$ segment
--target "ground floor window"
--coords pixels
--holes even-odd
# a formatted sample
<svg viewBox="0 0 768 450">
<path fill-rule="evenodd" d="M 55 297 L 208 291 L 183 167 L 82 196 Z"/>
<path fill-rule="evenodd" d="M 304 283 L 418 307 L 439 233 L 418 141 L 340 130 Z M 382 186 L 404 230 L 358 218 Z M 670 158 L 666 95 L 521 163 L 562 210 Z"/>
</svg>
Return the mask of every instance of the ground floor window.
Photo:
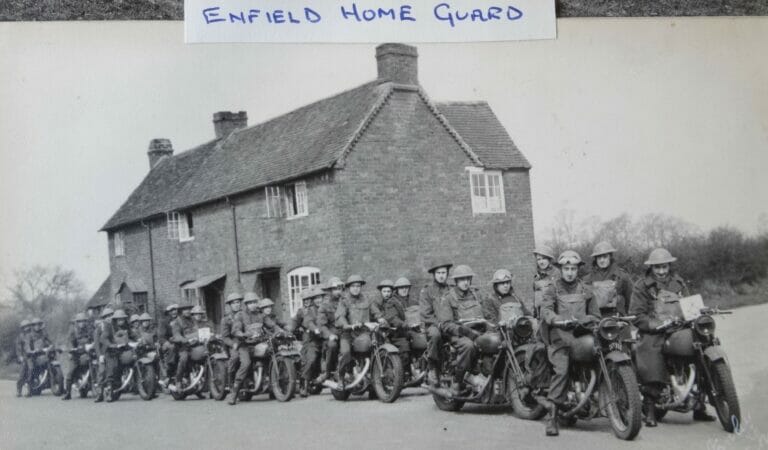
<svg viewBox="0 0 768 450">
<path fill-rule="evenodd" d="M 299 267 L 287 273 L 289 290 L 289 308 L 291 316 L 295 315 L 298 310 L 302 305 L 300 294 L 303 290 L 320 284 L 320 269 L 312 267 Z"/>
</svg>

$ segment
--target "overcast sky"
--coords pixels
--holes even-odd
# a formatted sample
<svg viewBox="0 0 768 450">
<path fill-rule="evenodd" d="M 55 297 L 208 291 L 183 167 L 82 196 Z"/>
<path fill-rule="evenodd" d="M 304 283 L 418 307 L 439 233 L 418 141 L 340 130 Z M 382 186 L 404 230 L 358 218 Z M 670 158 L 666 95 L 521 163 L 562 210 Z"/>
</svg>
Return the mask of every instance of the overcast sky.
<svg viewBox="0 0 768 450">
<path fill-rule="evenodd" d="M 649 212 L 671 213 L 706 229 L 726 223 L 754 233 L 760 214 L 768 212 L 768 64 L 764 51 L 768 36 L 768 18 L 678 18 L 670 19 L 560 19 L 558 40 L 514 43 L 419 45 L 419 80 L 433 100 L 487 100 L 531 164 L 535 227 L 540 240 L 555 213 L 564 207 L 576 210 L 580 216 L 612 217 L 626 211 L 637 215 Z M 14 268 L 36 264 L 57 264 L 74 269 L 93 291 L 108 273 L 106 235 L 97 231 L 148 172 L 147 146 L 150 138 L 169 137 L 178 152 L 213 138 L 212 112 L 247 110 L 251 125 L 376 78 L 374 45 L 183 45 L 182 23 L 72 23 L 0 23 L 0 276 L 7 282 Z"/>
</svg>

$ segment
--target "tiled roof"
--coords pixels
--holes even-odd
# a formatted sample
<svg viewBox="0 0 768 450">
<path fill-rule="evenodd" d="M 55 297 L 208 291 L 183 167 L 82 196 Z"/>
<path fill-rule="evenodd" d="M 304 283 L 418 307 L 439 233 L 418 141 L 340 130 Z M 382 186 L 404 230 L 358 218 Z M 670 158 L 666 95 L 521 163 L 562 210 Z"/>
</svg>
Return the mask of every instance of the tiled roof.
<svg viewBox="0 0 768 450">
<path fill-rule="evenodd" d="M 527 169 L 531 167 L 525 156 L 521 153 L 512 140 L 505 129 L 486 102 L 446 102 L 435 104 L 439 111 L 445 116 L 449 123 L 475 153 L 486 168 L 502 169 L 523 168 Z"/>
<path fill-rule="evenodd" d="M 332 167 L 351 150 L 368 123 L 398 86 L 388 82 L 377 80 L 328 98 L 315 102 L 263 123 L 236 131 L 221 141 L 213 141 L 191 150 L 161 160 L 102 229 L 106 230 L 170 211 L 179 210 L 267 185 L 280 182 Z M 438 103 L 431 106 L 444 116 L 450 131 L 470 155 L 475 155 L 481 164 L 490 168 L 506 169 L 530 167 L 488 105 L 483 102 L 469 103 Z M 430 102 L 423 91 L 419 91 L 426 102 Z"/>
<path fill-rule="evenodd" d="M 108 305 L 112 299 L 111 288 L 111 276 L 108 276 L 91 298 L 87 303 L 86 308 Z"/>
</svg>

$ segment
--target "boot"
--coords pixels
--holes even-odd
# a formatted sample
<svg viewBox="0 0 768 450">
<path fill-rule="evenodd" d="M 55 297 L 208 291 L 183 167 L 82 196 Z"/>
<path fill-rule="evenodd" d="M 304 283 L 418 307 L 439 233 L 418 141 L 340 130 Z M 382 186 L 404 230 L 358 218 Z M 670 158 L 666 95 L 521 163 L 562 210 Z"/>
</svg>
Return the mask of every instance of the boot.
<svg viewBox="0 0 768 450">
<path fill-rule="evenodd" d="M 68 380 L 65 380 L 65 382 L 64 386 L 66 386 L 64 395 L 63 395 L 61 399 L 64 400 L 70 400 L 71 398 L 72 383 Z"/>
<path fill-rule="evenodd" d="M 710 422 L 715 420 L 715 417 L 707 413 L 705 405 L 700 403 L 693 411 L 693 420 L 695 421 Z"/>
<path fill-rule="evenodd" d="M 304 398 L 308 397 L 309 393 L 309 389 L 308 388 L 309 384 L 309 380 L 303 378 L 300 382 L 300 386 L 299 395 Z"/>
<path fill-rule="evenodd" d="M 464 375 L 457 373 L 454 377 L 454 379 L 451 385 L 451 392 L 452 396 L 456 397 L 460 396 L 464 389 Z"/>
<path fill-rule="evenodd" d="M 238 400 L 239 393 L 241 386 L 241 382 L 236 381 L 233 387 L 230 397 L 228 401 L 228 404 L 233 406 L 237 404 Z"/>
<path fill-rule="evenodd" d="M 646 410 L 645 425 L 647 427 L 657 427 L 656 410 L 655 403 L 654 399 L 650 398 L 651 397 L 647 397 L 644 401 Z"/>
<path fill-rule="evenodd" d="M 99 403 L 104 401 L 104 396 L 103 391 L 100 391 L 97 397 L 94 401 L 95 403 Z"/>
<path fill-rule="evenodd" d="M 559 429 L 557 415 L 557 404 L 551 401 L 547 402 L 548 415 L 546 421 L 545 428 L 545 432 L 546 436 L 559 436 Z"/>
<path fill-rule="evenodd" d="M 430 386 L 437 387 L 439 384 L 439 373 L 438 366 L 436 362 L 430 360 L 429 363 L 427 378 L 427 382 Z"/>
<path fill-rule="evenodd" d="M 329 377 L 327 373 L 322 373 L 314 380 L 315 384 L 322 385 Z"/>
</svg>

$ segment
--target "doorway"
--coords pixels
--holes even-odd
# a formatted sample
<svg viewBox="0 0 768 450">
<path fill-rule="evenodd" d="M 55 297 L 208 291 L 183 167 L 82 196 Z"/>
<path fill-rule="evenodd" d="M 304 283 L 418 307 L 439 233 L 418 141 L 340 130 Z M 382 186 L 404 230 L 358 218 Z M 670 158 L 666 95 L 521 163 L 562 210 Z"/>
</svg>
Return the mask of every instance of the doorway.
<svg viewBox="0 0 768 450">
<path fill-rule="evenodd" d="M 275 315 L 279 318 L 284 318 L 284 314 L 285 308 L 282 304 L 280 292 L 280 269 L 266 269 L 259 274 L 258 279 L 258 283 L 261 288 L 261 297 L 271 299 L 275 304 L 273 310 Z"/>
<path fill-rule="evenodd" d="M 214 332 L 220 332 L 219 328 L 223 313 L 223 303 L 222 301 L 224 285 L 224 278 L 221 279 L 209 284 L 201 289 L 207 318 L 213 327 Z"/>
</svg>

